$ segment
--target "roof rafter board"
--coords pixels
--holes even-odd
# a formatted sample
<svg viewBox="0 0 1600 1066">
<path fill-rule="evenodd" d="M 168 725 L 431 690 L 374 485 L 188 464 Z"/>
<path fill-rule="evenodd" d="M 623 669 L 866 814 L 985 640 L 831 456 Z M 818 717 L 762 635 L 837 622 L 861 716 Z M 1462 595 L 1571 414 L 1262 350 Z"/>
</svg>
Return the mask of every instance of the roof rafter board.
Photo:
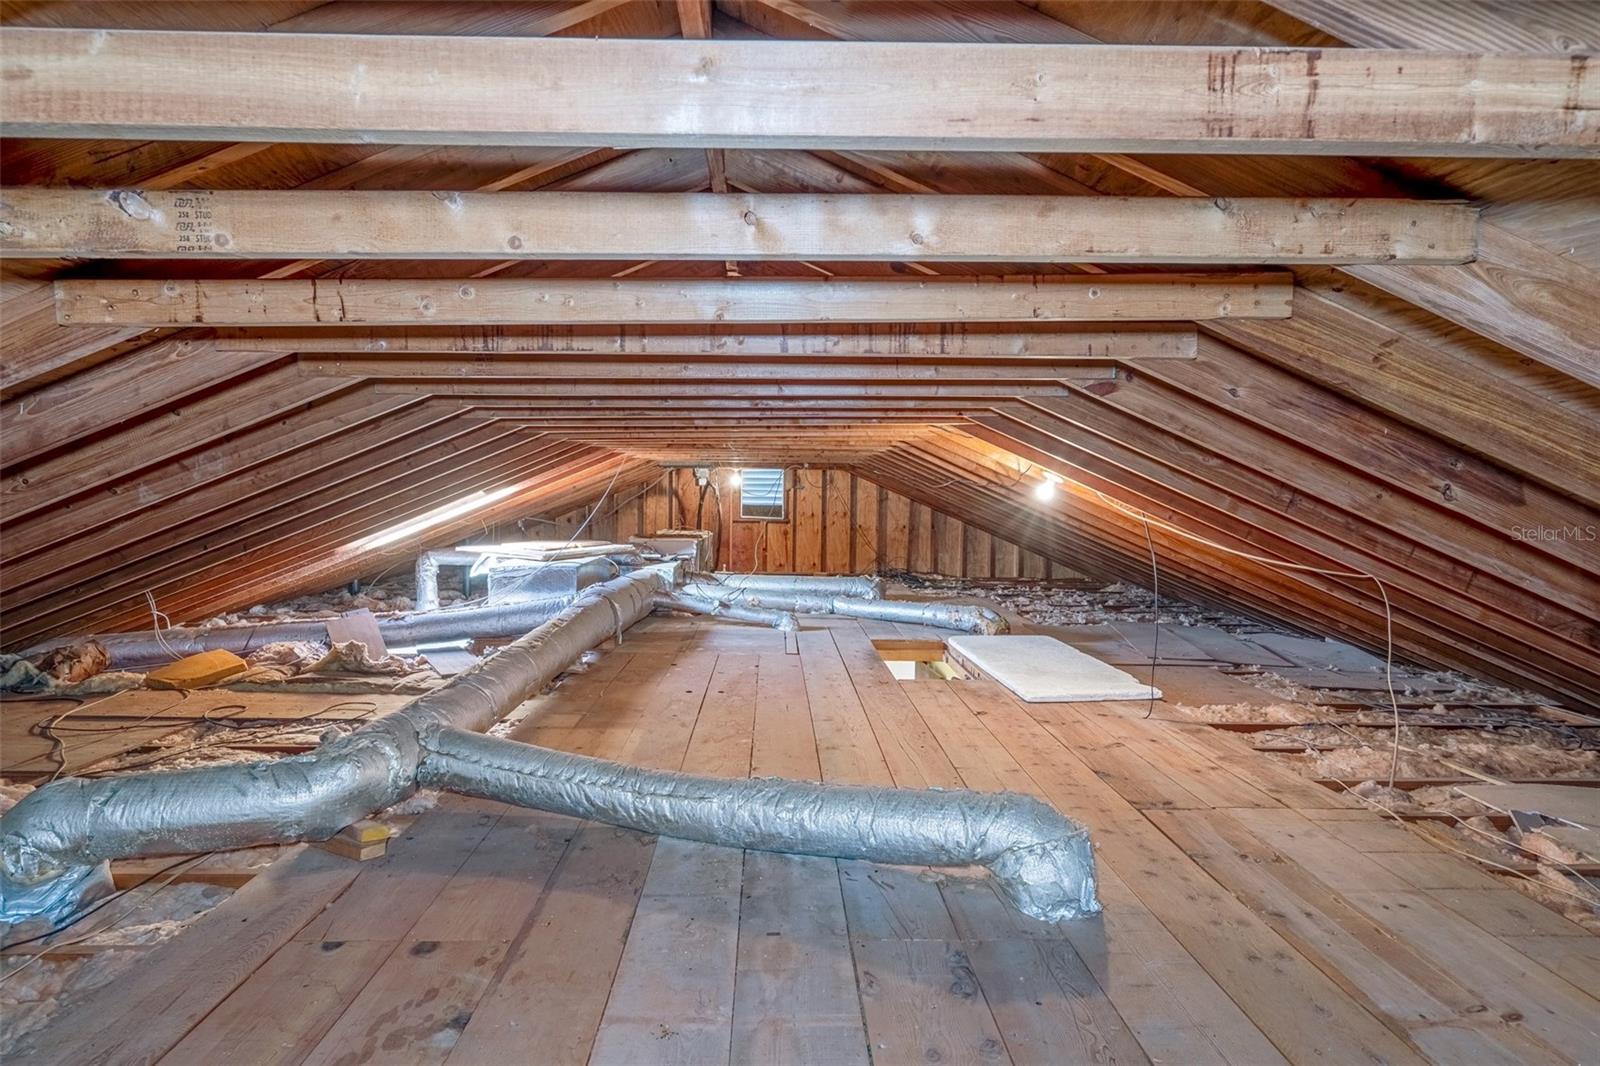
<svg viewBox="0 0 1600 1066">
<path fill-rule="evenodd" d="M 187 455 L 139 472 L 136 489 L 127 484 L 105 487 L 70 507 L 50 506 L 23 517 L 6 514 L 6 536 L 0 539 L 0 554 L 9 569 L 23 555 L 58 550 L 64 540 L 87 535 L 151 508 L 189 499 L 200 488 L 225 483 L 236 492 L 239 481 L 276 477 L 272 463 L 298 451 L 315 457 L 338 456 L 342 441 L 368 421 L 381 419 L 424 404 L 446 410 L 460 410 L 460 402 L 411 396 L 377 396 L 363 390 L 352 390 L 323 403 L 296 410 L 230 438 L 225 448 L 208 450 L 204 463 L 194 463 Z"/>
<path fill-rule="evenodd" d="M 353 491 L 394 476 L 406 476 L 423 453 L 448 457 L 502 436 L 514 436 L 526 446 L 532 438 L 514 428 L 470 422 L 419 404 L 397 418 L 383 418 L 340 437 L 338 451 L 331 449 L 313 469 L 281 459 L 267 464 L 270 477 L 242 478 L 198 489 L 182 498 L 182 514 L 169 505 L 128 516 L 116 523 L 116 545 L 109 552 L 79 539 L 6 567 L 8 580 L 2 594 L 6 612 L 81 581 L 81 569 L 94 572 L 93 582 L 102 582 L 165 553 L 180 552 L 187 543 L 214 536 L 236 536 L 251 529 L 253 523 L 271 514 L 294 514 L 318 493 L 332 490 Z"/>
<path fill-rule="evenodd" d="M 1325 586 L 1313 601 L 1302 584 L 1277 571 L 1210 552 L 1156 528 L 1152 534 L 1168 566 L 1205 584 L 1216 593 L 1257 604 L 1267 612 L 1296 624 L 1332 628 L 1371 646 L 1375 640 L 1381 647 L 1383 610 L 1376 596 L 1316 579 L 1310 583 Z M 1144 558 L 1145 544 L 1138 519 L 1107 506 L 1097 506 L 1093 489 L 1077 496 L 1073 506 L 1059 511 L 1061 519 L 1079 524 L 1097 544 L 1111 544 L 1138 560 Z M 1456 642 L 1436 638 L 1437 626 L 1416 627 L 1397 618 L 1396 633 L 1431 662 L 1477 662 L 1481 653 L 1476 649 L 1464 653 Z M 1516 660 L 1505 666 L 1503 657 L 1496 655 L 1499 676 L 1531 680 L 1527 668 Z M 1545 674 L 1544 687 L 1569 693 L 1577 691 L 1559 680 L 1553 687 Z M 1107 490 L 1120 497 L 1125 494 L 1113 483 Z M 1164 508 L 1153 507 L 1152 514 L 1169 517 Z M 955 457 L 945 452 L 941 460 L 947 464 Z M 920 476 L 944 476 L 937 467 L 933 475 Z"/>
<path fill-rule="evenodd" d="M 969 148 L 1065 152 L 1265 152 L 1387 156 L 1424 155 L 1586 156 L 1600 152 L 1600 130 L 1584 118 L 1600 106 L 1600 78 L 1566 57 L 1381 50 L 993 44 L 980 48 L 924 43 L 778 42 L 201 33 L 14 28 L 5 30 L 0 106 L 17 136 L 200 140 L 722 147 L 862 147 L 947 150 Z"/>
<path fill-rule="evenodd" d="M 599 449 L 590 449 L 590 453 L 565 464 L 559 471 L 539 476 L 510 496 L 446 524 L 431 528 L 411 541 L 363 552 L 341 553 L 328 550 L 363 534 L 340 531 L 334 543 L 303 545 L 291 540 L 289 549 L 206 571 L 201 584 L 171 606 L 174 621 L 195 620 L 257 602 L 327 588 L 427 549 L 451 543 L 465 533 L 509 519 L 533 505 L 558 506 L 571 495 L 589 492 L 588 486 L 608 480 L 614 468 L 623 467 L 618 485 L 631 485 L 628 469 L 646 473 L 650 464 Z M 373 518 L 365 532 L 376 531 L 416 513 L 414 506 Z M 96 629 L 110 622 L 135 625 L 139 615 L 136 607 L 116 620 L 96 621 Z"/>
<path fill-rule="evenodd" d="M 0 256 L 23 258 L 285 259 L 670 259 L 1069 262 L 1250 265 L 1304 263 L 1458 264 L 1475 257 L 1478 208 L 1450 201 L 892 195 L 375 191 L 252 191 L 12 188 L 0 203 Z"/>
<path fill-rule="evenodd" d="M 1273 512 L 1272 502 L 1252 495 L 1248 485 L 1235 484 L 1222 493 L 1182 473 L 1123 471 L 1107 461 L 1117 459 L 1117 450 L 1085 444 L 1083 450 L 1034 435 L 1015 423 L 988 419 L 964 432 L 1030 458 L 1067 465 L 1070 477 L 1096 490 L 1125 498 L 1124 502 L 1209 537 L 1234 540 L 1236 548 L 1329 569 L 1370 571 L 1386 582 L 1395 609 L 1425 619 L 1443 632 L 1468 635 L 1480 649 L 1539 666 L 1548 674 L 1593 674 L 1600 662 L 1588 649 L 1594 640 L 1592 630 L 1584 636 L 1582 617 L 1554 609 L 1491 577 L 1472 584 L 1477 599 L 1456 592 L 1447 580 L 1438 580 L 1438 557 L 1419 558 L 1408 564 L 1388 562 L 1382 546 L 1359 553 L 1340 539 L 1343 515 L 1321 508 L 1328 533 Z M 1334 580 L 1312 574 L 1301 583 L 1356 595 L 1364 603 L 1378 600 L 1371 584 L 1357 579 Z M 1524 621 L 1524 611 L 1544 624 Z M 1389 548 L 1396 559 L 1404 552 Z"/>
<path fill-rule="evenodd" d="M 69 280 L 55 283 L 58 320 L 63 325 L 277 325 L 426 324 L 459 325 L 510 323 L 554 324 L 847 322 L 1188 321 L 1232 317 L 1289 317 L 1293 285 L 1291 275 L 1255 273 L 1073 276 L 1012 280 L 778 280 L 722 279 L 652 281 L 495 279 L 307 281 L 161 280 Z"/>
<path fill-rule="evenodd" d="M 371 478 L 303 498 L 295 508 L 262 510 L 203 539 L 193 539 L 131 567 L 89 574 L 43 598 L 34 594 L 31 608 L 6 607 L 7 640 L 24 631 L 58 630 L 72 625 L 89 611 L 111 608 L 122 602 L 135 603 L 145 589 L 159 589 L 166 582 L 184 582 L 195 573 L 196 565 L 216 566 L 274 543 L 293 543 L 299 551 L 315 545 L 336 548 L 346 540 L 349 522 L 383 503 L 388 514 L 411 515 L 435 501 L 447 504 L 461 495 L 461 486 L 547 467 L 555 456 L 572 453 L 578 445 L 546 443 L 536 450 L 512 434 L 476 440 L 467 448 L 434 449 L 414 462 L 391 463 L 381 479 Z"/>
</svg>

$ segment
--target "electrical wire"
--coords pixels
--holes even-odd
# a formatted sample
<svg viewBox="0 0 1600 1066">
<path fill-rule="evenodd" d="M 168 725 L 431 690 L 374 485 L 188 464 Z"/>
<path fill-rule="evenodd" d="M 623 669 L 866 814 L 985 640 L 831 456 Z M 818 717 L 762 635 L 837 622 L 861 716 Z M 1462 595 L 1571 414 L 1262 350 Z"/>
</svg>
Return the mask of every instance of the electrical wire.
<svg viewBox="0 0 1600 1066">
<path fill-rule="evenodd" d="M 87 706 L 95 706 L 121 693 L 111 693 L 97 700 L 87 701 L 80 699 L 72 707 L 58 715 L 42 720 L 29 730 L 36 735 L 43 736 L 51 741 L 52 747 L 49 755 L 57 763 L 56 768 L 46 783 L 54 782 L 64 773 L 67 763 L 67 746 L 64 738 L 56 732 L 57 726 L 69 716 L 78 712 Z M 69 729 L 65 732 L 98 732 L 93 729 Z M 133 724 L 135 728 L 156 715 L 152 714 Z M 120 725 L 114 728 L 119 730 L 125 727 Z"/>
<path fill-rule="evenodd" d="M 1152 576 L 1153 610 L 1152 620 L 1153 630 L 1151 662 L 1149 682 L 1149 703 L 1144 718 L 1148 719 L 1152 716 L 1156 700 L 1156 679 L 1159 657 L 1159 645 L 1161 629 L 1160 609 L 1159 573 L 1153 539 L 1148 520 L 1144 519 L 1143 526 L 1150 559 Z"/>
<path fill-rule="evenodd" d="M 169 655 L 174 662 L 184 657 L 168 644 L 161 630 L 161 621 L 165 620 L 168 629 L 172 628 L 170 617 L 159 611 L 152 590 L 147 589 L 144 593 L 152 616 L 152 629 L 154 637 L 161 649 Z"/>
<path fill-rule="evenodd" d="M 1391 788 L 1397 776 L 1400 752 L 1399 737 L 1401 718 L 1398 700 L 1393 686 L 1393 668 L 1394 650 L 1392 605 L 1384 582 L 1373 574 L 1362 570 L 1335 570 L 1294 563 L 1241 551 L 1150 516 L 1142 510 L 1129 507 L 1097 490 L 1093 490 L 1104 504 L 1121 513 L 1144 522 L 1147 534 L 1151 524 L 1173 534 L 1231 555 L 1287 572 L 1298 580 L 1296 572 L 1339 578 L 1351 578 L 1371 580 L 1377 588 L 1383 604 L 1385 619 L 1385 679 L 1392 710 L 1396 744 L 1392 750 L 1389 782 Z"/>
<path fill-rule="evenodd" d="M 62 947 L 83 942 L 113 924 L 146 902 L 183 872 L 179 867 L 192 866 L 216 853 L 207 852 L 194 856 L 186 856 L 153 873 L 136 884 L 117 891 L 74 916 L 60 927 L 26 939 L 0 944 L 0 951 L 26 946 L 58 935 L 97 913 L 118 900 L 157 879 L 170 874 L 162 883 L 116 915 L 107 926 L 89 931 L 78 937 L 51 946 Z M 31 955 L 25 963 L 0 976 L 1 984 L 45 956 L 43 951 Z"/>
<path fill-rule="evenodd" d="M 358 715 L 339 720 L 345 722 L 366 722 L 378 711 L 377 705 L 364 700 L 343 700 L 318 709 L 299 718 L 273 721 L 256 726 L 245 726 L 236 721 L 228 725 L 223 724 L 229 720 L 212 717 L 216 711 L 233 707 L 246 710 L 246 704 L 226 704 L 208 709 L 197 722 L 197 726 L 211 726 L 221 729 L 232 728 L 254 733 L 262 737 L 271 737 L 304 730 L 308 724 L 315 725 L 317 720 L 336 708 L 361 706 L 367 708 Z M 187 747 L 161 752 L 147 759 L 78 775 L 87 778 L 112 776 L 132 770 L 147 768 L 196 751 L 232 746 L 236 738 L 219 738 L 201 741 Z"/>
</svg>

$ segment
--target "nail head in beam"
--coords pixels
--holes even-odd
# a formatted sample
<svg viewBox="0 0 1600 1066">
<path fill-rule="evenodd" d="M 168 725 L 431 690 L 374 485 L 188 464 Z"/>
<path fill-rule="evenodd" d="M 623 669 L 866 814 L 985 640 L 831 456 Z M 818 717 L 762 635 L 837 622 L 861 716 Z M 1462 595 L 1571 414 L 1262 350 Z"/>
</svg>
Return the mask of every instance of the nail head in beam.
<svg viewBox="0 0 1600 1066">
<path fill-rule="evenodd" d="M 1478 209 L 1460 202 L 1410 200 L 1034 196 L 375 191 L 352 190 L 246 191 L 33 188 L 9 188 L 0 204 L 0 256 L 42 258 L 273 259 L 390 259 L 963 261 L 1203 265 L 1356 264 L 1440 265 L 1465 263 L 1475 257 Z"/>
<path fill-rule="evenodd" d="M 1019 279 L 887 280 L 882 279 L 774 280 L 759 279 L 623 280 L 472 279 L 468 280 L 71 280 L 55 282 L 57 321 L 64 325 L 193 326 L 425 325 L 844 322 L 1190 321 L 1229 318 L 1288 318 L 1294 284 L 1288 273 L 1215 273 L 1211 274 L 1067 275 Z"/>
<path fill-rule="evenodd" d="M 226 33 L 8 27 L 0 55 L 0 106 L 12 136 L 336 143 L 807 148 L 1128 153 L 1250 153 L 1379 156 L 1590 157 L 1600 153 L 1600 81 L 1568 57 L 1401 50 L 1033 44 L 585 39 Z"/>
</svg>

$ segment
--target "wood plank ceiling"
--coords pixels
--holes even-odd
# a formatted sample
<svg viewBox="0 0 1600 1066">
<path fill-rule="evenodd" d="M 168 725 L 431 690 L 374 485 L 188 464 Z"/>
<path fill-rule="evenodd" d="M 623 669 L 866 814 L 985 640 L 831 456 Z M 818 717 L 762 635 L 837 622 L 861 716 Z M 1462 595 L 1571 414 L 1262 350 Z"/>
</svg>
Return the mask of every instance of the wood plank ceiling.
<svg viewBox="0 0 1600 1066">
<path fill-rule="evenodd" d="M 177 622 L 372 573 L 497 521 L 619 497 L 658 478 L 661 460 L 844 468 L 1083 572 L 1147 583 L 1153 545 L 1165 589 L 1381 647 L 1390 601 L 1396 645 L 1414 658 L 1519 683 L 1577 703 L 1600 704 L 1600 300 L 1600 86 L 1586 57 L 1600 47 L 1596 5 L 1458 4 L 1275 0 L 822 3 L 802 0 L 365 3 L 276 1 L 226 3 L 4 3 L 1 425 L 4 643 L 150 623 L 148 594 Z M 361 539 L 469 497 L 478 508 L 392 545 L 358 548 Z M 1046 471 L 1065 480 L 1048 504 L 1031 493 Z"/>
</svg>

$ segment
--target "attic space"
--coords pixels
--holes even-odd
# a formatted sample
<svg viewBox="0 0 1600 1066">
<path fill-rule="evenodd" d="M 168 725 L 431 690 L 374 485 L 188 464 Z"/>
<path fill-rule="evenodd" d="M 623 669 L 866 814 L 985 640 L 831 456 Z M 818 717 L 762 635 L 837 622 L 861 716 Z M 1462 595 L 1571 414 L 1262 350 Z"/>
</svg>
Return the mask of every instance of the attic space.
<svg viewBox="0 0 1600 1066">
<path fill-rule="evenodd" d="M 1600 1038 L 1600 0 L 0 0 L 0 1043 L 7 1065 L 922 1066 L 1592 1063 Z"/>
</svg>

